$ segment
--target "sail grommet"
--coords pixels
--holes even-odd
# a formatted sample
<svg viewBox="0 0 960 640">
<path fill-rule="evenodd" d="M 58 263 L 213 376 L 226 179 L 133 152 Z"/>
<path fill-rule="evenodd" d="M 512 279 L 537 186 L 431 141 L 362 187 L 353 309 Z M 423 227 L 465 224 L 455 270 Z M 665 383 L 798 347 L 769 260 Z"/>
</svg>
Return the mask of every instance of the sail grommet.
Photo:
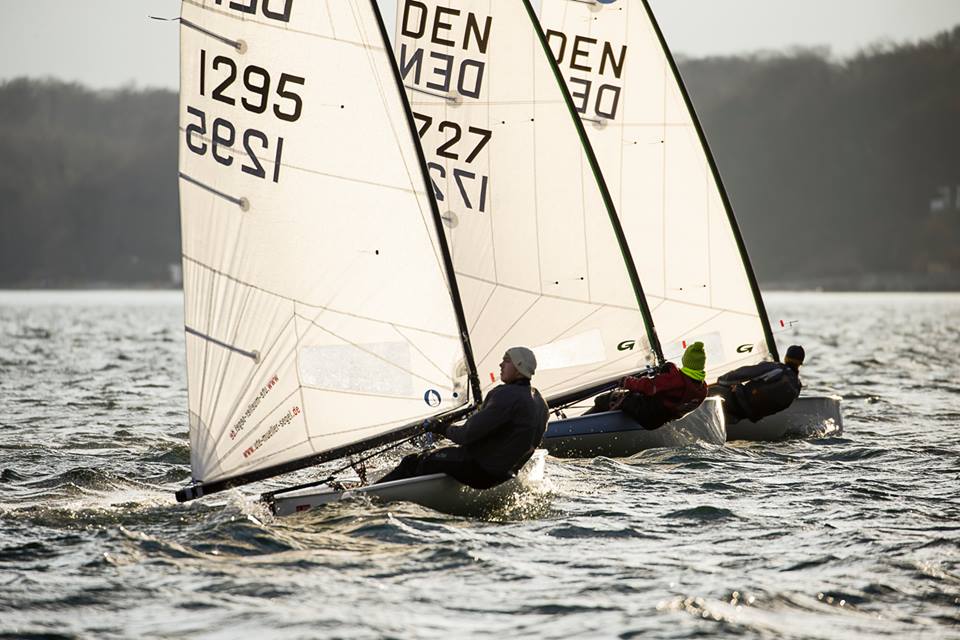
<svg viewBox="0 0 960 640">
<path fill-rule="evenodd" d="M 251 206 L 249 200 L 245 197 L 241 197 L 237 203 L 241 210 L 241 211 L 245 212 L 249 211 Z"/>
</svg>

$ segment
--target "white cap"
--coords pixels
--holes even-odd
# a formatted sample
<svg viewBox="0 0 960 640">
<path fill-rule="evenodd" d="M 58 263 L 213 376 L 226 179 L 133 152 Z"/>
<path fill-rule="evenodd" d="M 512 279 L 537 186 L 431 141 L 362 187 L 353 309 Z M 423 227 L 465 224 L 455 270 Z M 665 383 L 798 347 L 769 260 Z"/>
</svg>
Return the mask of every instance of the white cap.
<svg viewBox="0 0 960 640">
<path fill-rule="evenodd" d="M 535 372 L 537 365 L 536 358 L 532 350 L 528 348 L 520 346 L 516 346 L 506 350 L 506 355 L 520 374 L 527 378 L 532 378 Z"/>
</svg>

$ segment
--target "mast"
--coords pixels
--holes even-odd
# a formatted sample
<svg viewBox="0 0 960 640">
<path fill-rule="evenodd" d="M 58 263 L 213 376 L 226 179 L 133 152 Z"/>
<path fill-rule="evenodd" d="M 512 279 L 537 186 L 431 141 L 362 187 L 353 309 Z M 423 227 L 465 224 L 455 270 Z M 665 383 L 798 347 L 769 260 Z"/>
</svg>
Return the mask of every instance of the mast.
<svg viewBox="0 0 960 640">
<path fill-rule="evenodd" d="M 732 206 L 698 116 L 681 76 L 677 65 L 647 0 L 642 0 L 642 4 L 653 27 L 690 116 L 694 127 L 700 140 L 704 153 L 720 194 L 736 244 L 740 253 L 760 318 L 768 350 L 776 362 L 780 359 L 758 283 L 743 240 L 742 235 L 734 214 Z"/>
<path fill-rule="evenodd" d="M 392 48 L 377 1 L 370 0 L 371 6 L 375 15 L 383 42 L 391 62 L 391 66 L 398 93 L 401 97 L 410 134 L 415 146 L 419 165 L 427 192 L 443 260 L 445 273 L 450 290 L 468 370 L 468 376 L 475 406 L 483 400 L 480 382 L 458 285 L 446 236 L 423 150 L 419 138 L 416 125 L 399 70 L 399 66 Z"/>
<path fill-rule="evenodd" d="M 622 255 L 646 329 L 649 342 L 659 364 L 663 364 L 665 360 L 649 306 L 645 297 L 636 267 L 612 198 L 596 157 L 580 118 L 573 104 L 572 99 L 557 62 L 551 52 L 541 25 L 529 0 L 522 1 L 552 71 L 561 90 L 562 95 L 597 183 Z"/>
</svg>

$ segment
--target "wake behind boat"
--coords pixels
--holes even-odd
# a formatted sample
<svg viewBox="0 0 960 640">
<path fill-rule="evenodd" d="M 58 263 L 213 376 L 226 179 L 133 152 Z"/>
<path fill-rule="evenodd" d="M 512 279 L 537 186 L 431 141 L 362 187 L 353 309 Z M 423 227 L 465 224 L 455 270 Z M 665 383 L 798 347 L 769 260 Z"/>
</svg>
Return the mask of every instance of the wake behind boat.
<svg viewBox="0 0 960 640">
<path fill-rule="evenodd" d="M 546 491 L 545 461 L 546 451 L 538 450 L 524 466 L 515 478 L 489 489 L 477 490 L 456 481 L 446 474 L 433 474 L 363 486 L 324 486 L 264 494 L 264 498 L 274 515 L 283 516 L 304 512 L 313 508 L 346 500 L 365 498 L 382 503 L 402 501 L 415 503 L 451 515 L 474 517 L 484 517 L 521 507 L 527 498 L 535 499 Z"/>
<path fill-rule="evenodd" d="M 785 410 L 765 417 L 755 422 L 746 419 L 728 423 L 726 428 L 728 440 L 769 441 L 791 438 L 823 437 L 829 435 L 840 435 L 843 431 L 843 422 L 840 408 L 842 399 L 838 396 L 800 396 Z"/>
<path fill-rule="evenodd" d="M 697 409 L 656 429 L 647 430 L 620 410 L 593 414 L 549 422 L 542 446 L 553 456 L 564 458 L 578 458 L 599 456 L 614 457 L 627 457 L 644 450 L 655 448 L 677 448 L 700 443 L 723 445 L 727 438 L 721 399 L 712 397 L 706 399 Z"/>
</svg>

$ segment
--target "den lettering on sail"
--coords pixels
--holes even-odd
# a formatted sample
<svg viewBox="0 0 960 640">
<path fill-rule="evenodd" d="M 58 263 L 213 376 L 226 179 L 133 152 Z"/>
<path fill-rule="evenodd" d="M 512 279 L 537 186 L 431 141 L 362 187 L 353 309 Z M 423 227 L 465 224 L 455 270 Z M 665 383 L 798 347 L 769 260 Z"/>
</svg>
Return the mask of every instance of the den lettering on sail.
<svg viewBox="0 0 960 640">
<path fill-rule="evenodd" d="M 619 108 L 622 85 L 621 79 L 627 55 L 627 45 L 616 46 L 611 42 L 581 35 L 569 35 L 557 30 L 547 29 L 545 33 L 553 56 L 561 68 L 570 69 L 570 74 L 566 79 L 576 110 L 582 115 L 591 118 L 615 119 Z"/>
<path fill-rule="evenodd" d="M 399 67 L 404 80 L 445 95 L 452 92 L 467 98 L 480 98 L 486 63 L 485 59 L 492 26 L 492 17 L 479 18 L 475 13 L 447 7 L 429 5 L 418 0 L 405 0 L 400 15 L 400 36 L 417 41 L 417 46 L 400 45 Z"/>
<path fill-rule="evenodd" d="M 493 135 L 492 129 L 438 117 L 442 111 L 429 108 L 439 103 L 456 105 L 480 101 L 484 85 L 488 48 L 493 28 L 492 16 L 437 5 L 430 0 L 404 0 L 398 12 L 397 55 L 400 72 L 405 88 L 412 92 L 411 101 L 419 137 L 427 154 L 427 164 L 435 199 L 448 210 L 445 218 L 449 224 L 456 224 L 458 215 L 465 213 L 485 213 L 488 208 L 489 176 L 478 167 L 488 166 L 484 154 Z"/>
</svg>

